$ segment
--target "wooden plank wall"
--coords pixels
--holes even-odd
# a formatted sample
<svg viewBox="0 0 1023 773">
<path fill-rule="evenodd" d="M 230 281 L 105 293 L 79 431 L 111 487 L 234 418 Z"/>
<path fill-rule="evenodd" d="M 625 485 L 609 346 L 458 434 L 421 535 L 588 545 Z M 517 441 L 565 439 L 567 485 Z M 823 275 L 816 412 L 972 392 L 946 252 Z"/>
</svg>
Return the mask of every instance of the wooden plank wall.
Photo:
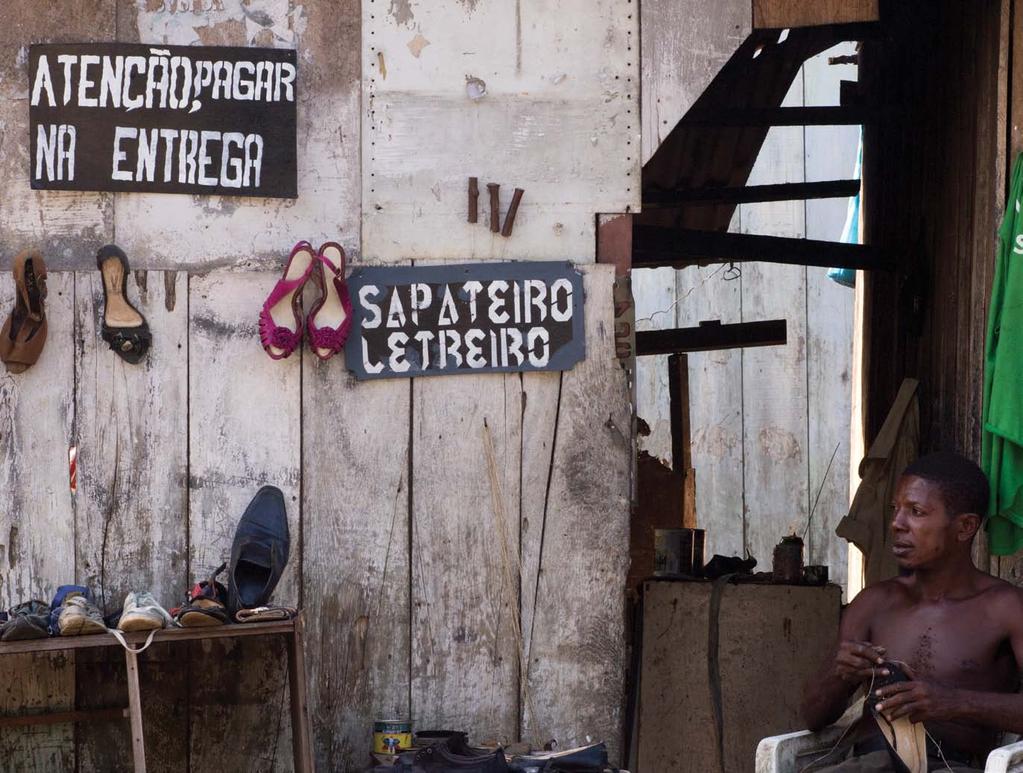
<svg viewBox="0 0 1023 773">
<path fill-rule="evenodd" d="M 626 174 L 638 162 L 637 57 L 628 55 L 639 25 L 625 4 L 564 5 L 588 22 L 576 35 L 590 55 L 581 58 L 536 30 L 543 4 L 516 3 L 519 38 L 502 26 L 501 54 L 489 62 L 490 111 L 506 103 L 527 114 L 532 102 L 509 92 L 521 56 L 522 79 L 546 83 L 542 109 L 553 116 L 561 87 L 581 126 L 600 123 L 595 151 L 588 132 L 557 136 L 534 128 L 516 136 L 504 167 L 470 168 L 437 153 L 451 179 L 477 174 L 528 190 L 515 230 L 536 237 L 495 242 L 486 231 L 445 233 L 418 216 L 372 227 L 377 243 L 361 242 L 363 180 L 394 165 L 361 170 L 361 35 L 369 13 L 384 16 L 411 69 L 417 60 L 433 72 L 461 49 L 457 31 L 496 29 L 509 4 L 452 0 L 423 11 L 434 40 L 410 57 L 408 14 L 420 6 L 400 1 L 379 12 L 355 0 L 199 0 L 190 3 L 117 0 L 61 1 L 28 13 L 0 10 L 0 118 L 7 130 L 0 148 L 0 252 L 7 258 L 29 243 L 40 246 L 50 267 L 50 340 L 39 364 L 22 376 L 0 376 L 0 596 L 5 607 L 32 597 L 48 599 L 61 582 L 88 582 L 109 613 L 130 589 L 147 588 L 168 608 L 227 557 L 236 521 L 259 485 L 275 484 L 286 493 L 292 556 L 275 600 L 305 607 L 315 752 L 321 770 L 350 771 L 366 766 L 374 717 L 411 716 L 417 727 L 457 726 L 478 740 L 557 739 L 564 746 L 600 738 L 619 756 L 624 698 L 624 587 L 632 449 L 629 386 L 613 351 L 612 267 L 594 265 L 593 213 L 628 209 L 638 192 Z M 299 47 L 299 198 L 294 201 L 155 195 L 30 192 L 27 177 L 26 61 L 29 42 L 116 40 L 155 43 Z M 571 258 L 585 265 L 587 359 L 570 372 L 356 383 L 339 358 L 324 364 L 307 352 L 280 363 L 269 360 L 259 346 L 254 321 L 294 241 L 340 239 L 353 263 L 412 258 L 398 243 L 421 233 L 447 258 Z M 287 680 L 279 644 L 215 642 L 154 646 L 142 656 L 144 710 L 151 771 L 288 771 L 291 767 Z M 126 704 L 123 657 L 110 653 L 4 659 L 2 711 L 114 707 Z M 125 722 L 0 731 L 5 769 L 24 771 L 112 771 L 131 765 Z M 94 264 L 95 249 L 112 240 L 126 249 L 133 267 L 127 290 L 153 326 L 154 350 L 138 367 L 122 363 L 98 338 L 103 293 Z M 588 147 L 596 177 L 559 198 L 541 198 L 550 171 L 535 159 L 565 160 L 576 145 Z M 541 202 L 554 201 L 572 217 L 538 226 Z M 68 449 L 79 451 L 79 493 L 68 489 Z M 0 277 L 0 307 L 6 315 L 14 293 L 5 271 Z M 479 135 L 478 144 L 507 149 L 508 137 Z M 615 56 L 605 72 L 589 60 L 609 50 Z M 526 179 L 500 176 L 503 168 L 528 171 Z M 31 667 L 35 682 L 11 679 Z M 459 99 L 464 99 L 464 71 L 458 68 Z M 501 250 L 474 246 L 477 236 Z"/>
<path fill-rule="evenodd" d="M 845 582 L 846 544 L 834 536 L 834 527 L 847 509 L 853 292 L 826 279 L 826 269 L 750 263 L 740 265 L 742 275 L 730 280 L 725 266 L 633 271 L 638 330 L 697 325 L 701 320 L 718 319 L 726 323 L 776 318 L 788 319 L 789 341 L 787 347 L 695 353 L 689 356 L 693 460 L 697 473 L 697 515 L 700 526 L 709 529 L 707 554 L 741 555 L 747 550 L 769 567 L 773 546 L 792 528 L 802 533 L 818 490 L 822 491 L 807 537 L 807 562 L 829 564 L 834 581 Z M 684 99 L 671 103 L 677 113 L 667 113 L 667 94 L 679 94 L 678 82 L 698 81 L 708 63 L 728 58 L 744 3 L 730 0 L 721 11 L 721 18 L 735 17 L 733 24 L 712 28 L 686 24 L 693 12 L 686 4 L 664 1 L 643 3 L 644 82 L 658 97 L 644 102 L 644 125 L 648 141 L 657 141 L 659 128 L 670 129 L 688 106 Z M 856 127 L 788 128 L 772 129 L 750 177 L 750 185 L 852 177 L 858 140 Z M 836 240 L 841 236 L 848 200 L 743 204 L 732 220 L 731 231 Z M 640 358 L 637 369 L 637 411 L 651 427 L 651 437 L 640 439 L 640 447 L 671 463 L 666 357 Z M 856 79 L 853 65 L 829 66 L 827 57 L 854 51 L 848 44 L 811 59 L 791 87 L 785 105 L 837 105 L 839 79 Z M 702 52 L 702 56 L 682 55 L 669 59 L 674 50 Z M 823 476 L 837 445 L 838 453 L 825 481 Z M 688 45 L 674 41 L 680 35 L 687 37 Z"/>
</svg>

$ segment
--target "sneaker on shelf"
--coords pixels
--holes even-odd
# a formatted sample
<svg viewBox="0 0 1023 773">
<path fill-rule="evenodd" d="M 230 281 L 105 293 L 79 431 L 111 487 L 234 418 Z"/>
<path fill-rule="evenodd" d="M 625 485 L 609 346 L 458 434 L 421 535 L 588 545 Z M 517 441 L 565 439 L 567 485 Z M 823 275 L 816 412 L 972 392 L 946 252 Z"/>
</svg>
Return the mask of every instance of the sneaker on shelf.
<svg viewBox="0 0 1023 773">
<path fill-rule="evenodd" d="M 186 604 L 171 611 L 174 618 L 181 627 L 203 627 L 223 625 L 228 621 L 227 608 L 227 588 L 215 579 L 227 566 L 223 564 L 215 570 L 209 579 L 197 583 L 188 594 Z"/>
<path fill-rule="evenodd" d="M 100 611 L 92 601 L 84 595 L 75 594 L 65 598 L 64 602 L 60 609 L 54 633 L 61 636 L 70 636 L 106 633 L 107 629 Z"/>
<path fill-rule="evenodd" d="M 173 626 L 173 621 L 168 612 L 158 604 L 152 594 L 147 591 L 135 591 L 127 594 L 124 602 L 123 609 L 117 628 L 122 631 L 146 631 L 160 629 Z"/>
<path fill-rule="evenodd" d="M 92 597 L 88 588 L 81 585 L 70 585 L 59 585 L 50 604 L 49 627 L 50 634 L 55 636 L 60 634 L 58 623 L 59 617 L 62 611 L 64 603 L 66 599 L 77 595 L 83 596 L 91 601 Z"/>
<path fill-rule="evenodd" d="M 14 607 L 9 611 L 8 620 L 0 628 L 0 641 L 12 641 L 47 638 L 49 634 L 49 623 L 50 607 L 46 602 L 38 600 L 30 600 Z"/>
</svg>

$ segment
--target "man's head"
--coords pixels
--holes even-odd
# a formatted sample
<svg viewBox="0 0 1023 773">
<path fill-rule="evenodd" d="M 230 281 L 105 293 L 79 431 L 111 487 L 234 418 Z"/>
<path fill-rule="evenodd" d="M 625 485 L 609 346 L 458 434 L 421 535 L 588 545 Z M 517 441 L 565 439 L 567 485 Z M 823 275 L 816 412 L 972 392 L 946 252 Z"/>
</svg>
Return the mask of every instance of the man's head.
<svg viewBox="0 0 1023 773">
<path fill-rule="evenodd" d="M 973 538 L 978 530 L 988 506 L 989 488 L 986 477 L 976 464 L 962 456 L 949 452 L 939 452 L 920 458 L 907 467 L 899 481 L 893 505 L 892 522 L 893 550 L 900 566 L 907 569 L 925 568 L 940 563 L 943 558 L 960 553 L 968 555 Z"/>
</svg>

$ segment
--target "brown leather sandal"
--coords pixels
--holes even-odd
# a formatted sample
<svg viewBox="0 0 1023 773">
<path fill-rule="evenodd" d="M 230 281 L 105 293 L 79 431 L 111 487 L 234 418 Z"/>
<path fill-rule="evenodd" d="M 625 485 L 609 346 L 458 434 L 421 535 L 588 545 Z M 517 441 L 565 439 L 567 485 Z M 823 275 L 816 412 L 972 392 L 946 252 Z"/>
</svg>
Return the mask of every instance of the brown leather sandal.
<svg viewBox="0 0 1023 773">
<path fill-rule="evenodd" d="M 21 373 L 38 361 L 47 337 L 47 322 L 45 314 L 44 301 L 47 293 L 46 284 L 46 268 L 42 256 L 36 250 L 27 250 L 16 256 L 13 263 L 13 275 L 17 291 L 14 308 L 0 331 L 0 359 L 10 373 Z"/>
</svg>

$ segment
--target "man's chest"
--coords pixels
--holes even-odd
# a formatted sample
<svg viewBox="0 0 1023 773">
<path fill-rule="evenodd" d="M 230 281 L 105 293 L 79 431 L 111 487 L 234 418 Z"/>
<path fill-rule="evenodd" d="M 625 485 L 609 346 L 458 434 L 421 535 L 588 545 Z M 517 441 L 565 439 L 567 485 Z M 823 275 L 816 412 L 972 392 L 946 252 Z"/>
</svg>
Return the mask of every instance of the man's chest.
<svg viewBox="0 0 1023 773">
<path fill-rule="evenodd" d="M 993 624 L 983 611 L 968 604 L 957 604 L 948 606 L 894 610 L 878 617 L 872 624 L 870 634 L 872 643 L 886 648 L 886 659 L 906 662 L 918 677 L 966 689 L 991 689 L 1006 676 L 1006 668 L 1012 665 L 1011 651 L 1006 647 L 1006 636 L 1001 627 Z"/>
</svg>

